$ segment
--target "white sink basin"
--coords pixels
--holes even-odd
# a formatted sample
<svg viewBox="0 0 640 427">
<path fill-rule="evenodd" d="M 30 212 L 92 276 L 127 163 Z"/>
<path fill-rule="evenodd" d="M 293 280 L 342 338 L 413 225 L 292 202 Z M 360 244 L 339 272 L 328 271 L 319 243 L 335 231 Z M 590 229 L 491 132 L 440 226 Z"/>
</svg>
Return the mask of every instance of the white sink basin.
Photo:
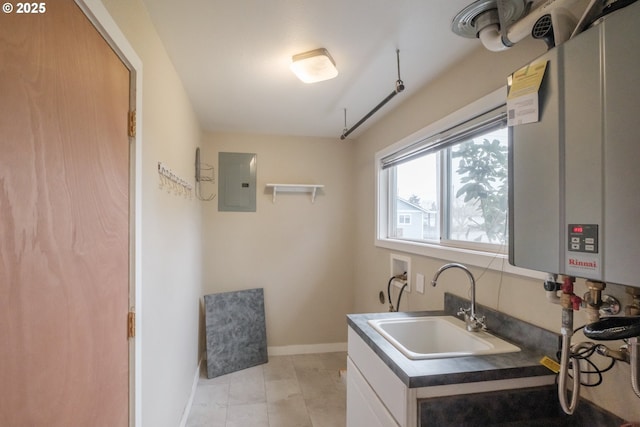
<svg viewBox="0 0 640 427">
<path fill-rule="evenodd" d="M 452 316 L 433 316 L 431 317 L 408 317 L 372 320 L 367 321 L 370 325 L 408 358 L 412 360 L 445 358 L 519 352 L 520 348 L 486 332 L 467 332 L 464 322 Z"/>
</svg>

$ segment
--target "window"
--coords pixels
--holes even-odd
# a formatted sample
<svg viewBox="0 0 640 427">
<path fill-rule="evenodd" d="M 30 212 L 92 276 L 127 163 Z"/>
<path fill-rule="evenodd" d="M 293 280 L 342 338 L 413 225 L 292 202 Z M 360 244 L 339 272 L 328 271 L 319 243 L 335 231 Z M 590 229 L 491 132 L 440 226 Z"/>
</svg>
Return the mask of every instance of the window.
<svg viewBox="0 0 640 427">
<path fill-rule="evenodd" d="M 447 188 L 446 193 L 445 238 L 451 241 L 460 241 L 504 245 L 507 240 L 507 167 L 508 133 L 505 123 L 497 123 L 495 130 L 479 132 L 466 140 L 446 149 L 442 154 L 446 160 L 448 175 L 446 180 Z"/>
<path fill-rule="evenodd" d="M 399 214 L 398 217 L 398 224 L 401 225 L 410 225 L 411 223 L 411 215 L 409 214 Z"/>
<path fill-rule="evenodd" d="M 392 240 L 408 243 L 457 247 L 495 252 L 504 252 L 507 240 L 507 157 L 509 132 L 506 126 L 506 111 L 503 96 L 492 94 L 489 102 L 484 99 L 437 123 L 377 154 L 376 159 L 378 167 L 378 232 L 377 241 Z"/>
</svg>

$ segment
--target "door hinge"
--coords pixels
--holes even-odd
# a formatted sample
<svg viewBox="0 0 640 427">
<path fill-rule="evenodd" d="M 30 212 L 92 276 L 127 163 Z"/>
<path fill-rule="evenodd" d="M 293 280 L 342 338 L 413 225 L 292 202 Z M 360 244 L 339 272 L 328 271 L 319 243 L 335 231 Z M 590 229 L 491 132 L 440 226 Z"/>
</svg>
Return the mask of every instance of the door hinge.
<svg viewBox="0 0 640 427">
<path fill-rule="evenodd" d="M 130 311 L 129 313 L 128 311 L 128 338 L 134 338 L 135 336 L 135 313 L 134 311 Z"/>
<path fill-rule="evenodd" d="M 128 136 L 133 137 L 137 136 L 136 135 L 136 111 L 134 110 L 129 112 L 128 123 Z"/>
</svg>

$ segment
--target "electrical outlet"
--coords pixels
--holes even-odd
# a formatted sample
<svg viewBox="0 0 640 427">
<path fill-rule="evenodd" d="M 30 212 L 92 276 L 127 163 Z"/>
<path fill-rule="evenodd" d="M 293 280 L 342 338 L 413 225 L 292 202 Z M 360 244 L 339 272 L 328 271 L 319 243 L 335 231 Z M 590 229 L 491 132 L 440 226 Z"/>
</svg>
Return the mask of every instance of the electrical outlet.
<svg viewBox="0 0 640 427">
<path fill-rule="evenodd" d="M 415 287 L 416 285 L 416 291 L 421 294 L 424 294 L 425 280 L 424 275 L 420 273 L 416 273 L 416 282 Z"/>
</svg>

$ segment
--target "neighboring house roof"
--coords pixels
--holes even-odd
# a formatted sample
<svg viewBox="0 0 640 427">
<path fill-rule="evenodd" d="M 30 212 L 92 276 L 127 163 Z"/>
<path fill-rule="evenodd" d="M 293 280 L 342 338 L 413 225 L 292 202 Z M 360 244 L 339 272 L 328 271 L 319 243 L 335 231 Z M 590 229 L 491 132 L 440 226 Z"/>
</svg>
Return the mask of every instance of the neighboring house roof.
<svg viewBox="0 0 640 427">
<path fill-rule="evenodd" d="M 424 213 L 432 213 L 435 211 L 428 210 L 418 205 L 412 203 L 405 199 L 398 197 L 397 200 L 397 204 L 399 208 L 402 204 L 403 209 L 410 210 L 420 211 Z"/>
</svg>

